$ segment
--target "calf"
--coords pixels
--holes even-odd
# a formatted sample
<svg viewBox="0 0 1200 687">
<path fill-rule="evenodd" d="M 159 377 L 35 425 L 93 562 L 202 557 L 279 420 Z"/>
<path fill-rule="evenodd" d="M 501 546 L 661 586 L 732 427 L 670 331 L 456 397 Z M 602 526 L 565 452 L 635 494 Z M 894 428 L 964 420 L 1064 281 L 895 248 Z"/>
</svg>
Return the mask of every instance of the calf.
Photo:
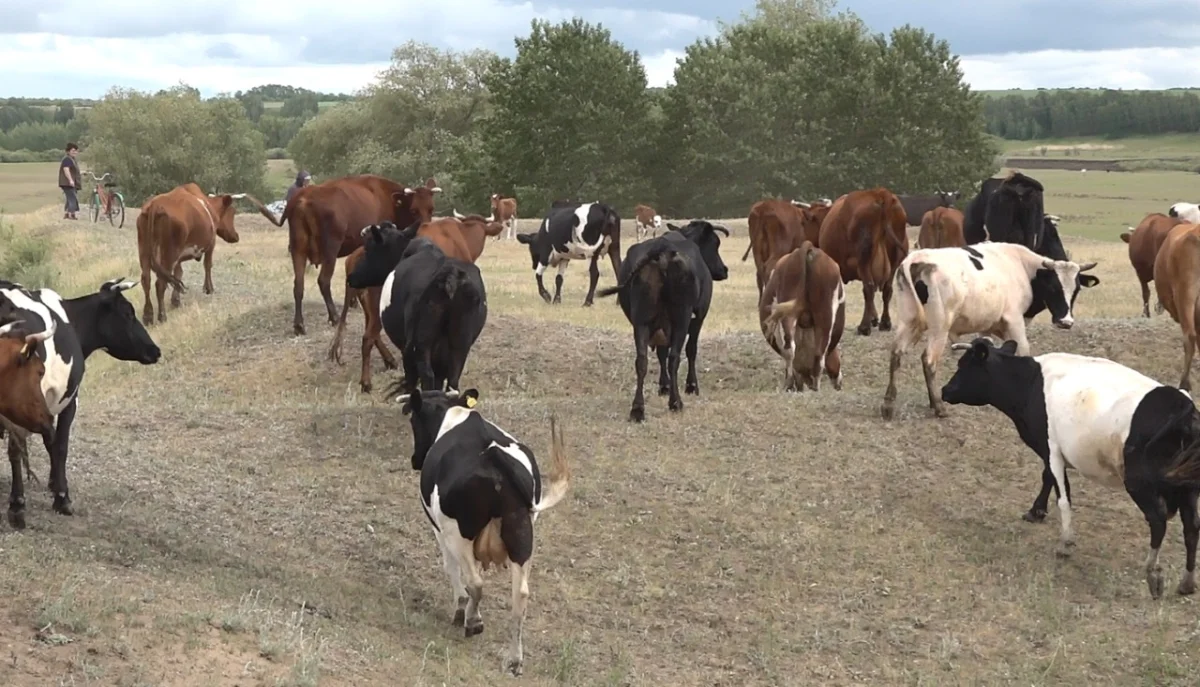
<svg viewBox="0 0 1200 687">
<path fill-rule="evenodd" d="M 652 236 L 662 227 L 662 219 L 651 206 L 640 204 L 635 207 L 635 230 L 638 241 L 642 239 L 648 234 Z"/>
<path fill-rule="evenodd" d="M 1170 230 L 1184 221 L 1179 218 L 1166 216 L 1160 213 L 1152 213 L 1145 216 L 1136 228 L 1132 227 L 1120 234 L 1120 238 L 1129 245 L 1128 250 L 1129 258 L 1141 287 L 1143 304 L 1143 316 L 1150 317 L 1149 301 L 1150 293 L 1149 283 L 1154 281 L 1154 266 L 1157 255 Z M 1162 312 L 1162 301 L 1157 304 L 1158 313 Z"/>
<path fill-rule="evenodd" d="M 30 333 L 22 327 L 26 324 L 21 320 L 11 321 L 0 325 L 0 415 L 20 428 L 46 436 L 51 435 L 54 429 L 54 417 L 49 411 L 40 387 L 45 371 L 44 361 L 36 355 L 37 347 L 54 334 L 57 324 L 52 318 L 48 326 L 39 332 Z"/>
<path fill-rule="evenodd" d="M 960 247 L 966 245 L 963 233 L 963 215 L 961 211 L 951 207 L 938 207 L 926 213 L 920 222 L 920 231 L 917 243 L 917 248 L 929 248 Z"/>
<path fill-rule="evenodd" d="M 1174 321 L 1180 325 L 1184 340 L 1184 365 L 1179 388 L 1190 392 L 1190 371 L 1195 353 L 1198 335 L 1197 328 L 1197 309 L 1200 304 L 1200 224 L 1184 223 L 1170 229 L 1155 258 L 1153 276 L 1158 299 Z"/>
<path fill-rule="evenodd" d="M 47 409 L 57 420 L 54 430 L 42 436 L 51 461 L 49 485 L 54 496 L 53 509 L 64 515 L 73 515 L 66 473 L 66 463 L 70 433 L 77 409 L 77 399 L 85 369 L 85 360 L 95 351 L 102 350 L 118 360 L 139 362 L 144 365 L 157 363 L 162 353 L 137 318 L 133 306 L 121 295 L 123 291 L 135 286 L 135 282 L 114 279 L 104 283 L 96 294 L 65 300 L 50 289 L 28 290 L 16 283 L 0 281 L 0 304 L 7 302 L 17 316 L 34 328 L 55 328 L 53 334 L 37 344 L 37 354 L 45 363 L 45 374 L 40 382 Z M 3 417 L 0 421 L 8 431 L 8 452 L 13 474 L 8 513 L 9 524 L 18 529 L 25 527 L 25 501 L 20 466 L 24 463 L 28 471 L 28 430 L 18 427 Z"/>
<path fill-rule="evenodd" d="M 959 248 L 919 249 L 910 254 L 897 268 L 894 280 L 898 295 L 896 307 L 898 324 L 891 350 L 889 381 L 881 413 L 885 420 L 893 419 L 896 390 L 895 379 L 903 354 L 928 335 L 922 361 L 930 406 L 938 417 L 945 417 L 945 409 L 935 387 L 937 367 L 949 338 L 972 333 L 992 334 L 1015 340 L 1022 355 L 1029 354 L 1023 315 L 1036 293 L 1048 304 L 1055 326 L 1066 329 L 1073 325 L 1072 305 L 1066 294 L 1075 288 L 1078 274 L 1096 267 L 1096 262 L 1079 265 L 1073 262 L 1050 260 L 1019 244 L 988 242 Z"/>
<path fill-rule="evenodd" d="M 841 361 L 838 346 L 844 329 L 845 313 L 845 291 L 837 263 L 810 242 L 805 241 L 801 246 L 778 261 L 760 298 L 759 311 L 761 329 L 770 346 L 784 361 L 784 391 L 802 391 L 805 385 L 815 391 L 819 390 L 821 369 L 825 370 L 837 391 L 842 387 Z"/>
<path fill-rule="evenodd" d="M 817 246 L 822 222 L 830 211 L 830 205 L 825 203 L 809 204 L 794 200 L 789 202 L 773 199 L 766 199 L 753 205 L 748 216 L 748 232 L 750 243 L 742 257 L 743 262 L 753 251 L 756 270 L 756 281 L 760 297 L 770 275 L 779 259 L 799 247 L 806 240 Z"/>
<path fill-rule="evenodd" d="M 495 221 L 508 229 L 507 238 L 511 240 L 514 236 L 517 217 L 517 204 L 515 198 L 503 197 L 498 194 L 492 194 L 490 198 L 492 214 L 485 221 L 490 222 Z M 494 234 L 489 232 L 488 236 L 495 236 L 499 241 L 500 231 Z"/>
<path fill-rule="evenodd" d="M 906 214 L 906 221 L 908 226 L 916 226 L 921 225 L 926 214 L 938 208 L 952 208 L 960 195 L 958 191 L 946 192 L 939 191 L 933 194 L 923 195 L 906 195 L 902 194 L 897 196 Z"/>
<path fill-rule="evenodd" d="M 413 439 L 412 469 L 420 471 L 421 504 L 432 526 L 452 589 L 455 605 L 453 624 L 463 624 L 466 638 L 484 632 L 480 610 L 483 588 L 483 571 L 492 565 L 510 567 L 512 584 L 512 618 L 510 644 L 503 668 L 515 676 L 523 671 L 522 629 L 529 597 L 529 581 L 534 543 L 534 524 L 539 514 L 560 502 L 569 490 L 570 472 L 562 437 L 551 415 L 551 460 L 555 474 L 543 477 L 532 450 L 476 411 L 478 391 L 470 388 L 464 392 L 417 391 L 398 397 L 404 414 L 410 414 Z"/>
<path fill-rule="evenodd" d="M 1057 552 L 1065 557 L 1074 543 L 1070 495 L 1066 471 L 1069 467 L 1110 488 L 1124 488 L 1142 512 L 1150 528 L 1150 548 L 1144 564 L 1146 579 L 1152 598 L 1161 598 L 1164 584 L 1158 557 L 1169 519 L 1179 512 L 1184 534 L 1187 567 L 1176 591 L 1183 596 L 1195 593 L 1195 558 L 1200 529 L 1196 501 L 1200 490 L 1200 414 L 1187 394 L 1110 360 L 1066 353 L 1048 353 L 1033 358 L 1017 354 L 1018 342 L 1009 340 L 999 348 L 981 337 L 970 344 L 954 344 L 955 349 L 967 351 L 958 362 L 956 373 L 941 390 L 946 403 L 994 407 L 1012 420 L 1023 442 L 1038 454 L 1057 494 L 1062 527 Z M 1045 484 L 1033 509 L 1045 511 L 1050 485 Z"/>
<path fill-rule="evenodd" d="M 1200 205 L 1184 202 L 1180 202 L 1171 206 L 1168 213 L 1170 217 L 1178 218 L 1187 223 L 1200 223 Z"/>
<path fill-rule="evenodd" d="M 560 303 L 563 276 L 571 259 L 590 260 L 589 272 L 590 284 L 583 306 L 592 306 L 599 275 L 598 260 L 601 254 L 607 252 L 616 275 L 620 270 L 620 218 L 610 206 L 597 202 L 578 204 L 557 201 L 547 214 L 536 233 L 517 234 L 518 241 L 528 245 L 539 293 L 546 302 Z M 547 267 L 557 267 L 553 300 L 544 286 L 543 274 Z"/>
<path fill-rule="evenodd" d="M 681 351 L 685 342 L 688 361 L 686 393 L 699 395 L 696 361 L 699 334 L 711 303 L 714 281 L 726 280 L 729 273 L 719 254 L 720 242 L 717 232 L 729 236 L 728 228 L 702 220 L 694 220 L 682 228 L 668 223 L 668 232 L 661 236 L 631 246 L 620 271 L 618 285 L 599 291 L 600 298 L 617 294 L 620 306 L 634 330 L 636 389 L 629 420 L 644 422 L 644 380 L 647 370 L 647 345 L 656 349 L 660 365 L 659 395 L 669 394 L 669 410 L 678 411 L 684 407 L 678 391 L 678 372 Z"/>
<path fill-rule="evenodd" d="M 426 390 L 456 388 L 470 350 L 486 322 L 487 306 L 483 280 L 475 264 L 447 256 L 432 239 L 422 236 L 411 238 L 395 228 L 373 225 L 363 230 L 364 259 L 348 277 L 349 285 L 359 289 L 381 284 L 380 317 L 382 329 L 401 351 L 404 373 L 403 388 L 410 392 L 419 385 Z"/>
</svg>

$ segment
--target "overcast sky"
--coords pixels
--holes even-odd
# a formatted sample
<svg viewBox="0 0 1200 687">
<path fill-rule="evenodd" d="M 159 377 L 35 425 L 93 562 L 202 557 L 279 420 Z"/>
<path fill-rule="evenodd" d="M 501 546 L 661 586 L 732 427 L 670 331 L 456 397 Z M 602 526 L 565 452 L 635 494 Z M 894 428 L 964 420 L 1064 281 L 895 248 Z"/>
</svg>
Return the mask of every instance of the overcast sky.
<svg viewBox="0 0 1200 687">
<path fill-rule="evenodd" d="M 179 3 L 156 0 L 0 0 L 0 97 L 100 97 L 112 85 L 155 91 L 183 80 L 208 95 L 278 82 L 328 92 L 353 92 L 371 81 L 388 62 L 392 48 L 411 38 L 455 49 L 482 47 L 512 56 L 514 36 L 527 34 L 533 17 L 558 21 L 575 15 L 606 25 L 620 41 L 641 53 L 651 85 L 667 85 L 685 45 L 716 31 L 717 19 L 735 20 L 754 0 L 550 0 L 535 3 L 506 0 L 459 0 L 372 2 L 361 0 L 201 0 Z M 854 11 L 876 32 L 908 23 L 922 26 L 945 39 L 960 56 L 967 81 L 976 89 L 1088 86 L 1123 88 L 1200 87 L 1200 0 L 1014 0 L 969 2 L 965 0 L 842 0 L 838 8 Z"/>
</svg>

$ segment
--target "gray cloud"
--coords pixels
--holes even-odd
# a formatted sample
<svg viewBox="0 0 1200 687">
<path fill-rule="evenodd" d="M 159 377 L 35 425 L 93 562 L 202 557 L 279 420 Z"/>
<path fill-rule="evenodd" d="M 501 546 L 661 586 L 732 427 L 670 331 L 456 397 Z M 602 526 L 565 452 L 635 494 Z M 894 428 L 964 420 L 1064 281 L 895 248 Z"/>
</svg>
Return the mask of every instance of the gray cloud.
<svg viewBox="0 0 1200 687">
<path fill-rule="evenodd" d="M 236 60 L 242 57 L 242 53 L 238 48 L 228 41 L 219 41 L 206 49 L 204 53 L 206 57 L 213 59 L 228 60 Z"/>
</svg>

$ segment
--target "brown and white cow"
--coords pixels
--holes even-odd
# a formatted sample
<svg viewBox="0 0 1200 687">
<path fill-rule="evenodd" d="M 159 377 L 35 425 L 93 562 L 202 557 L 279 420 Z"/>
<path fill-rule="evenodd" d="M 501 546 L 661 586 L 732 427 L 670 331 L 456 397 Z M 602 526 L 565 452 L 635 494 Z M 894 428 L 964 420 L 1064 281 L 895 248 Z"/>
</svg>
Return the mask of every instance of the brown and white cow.
<svg viewBox="0 0 1200 687">
<path fill-rule="evenodd" d="M 760 297 L 759 310 L 761 329 L 770 346 L 784 361 L 784 391 L 802 391 L 805 385 L 815 391 L 819 390 L 821 369 L 827 373 L 836 391 L 843 387 L 839 343 L 844 330 L 845 314 L 845 290 L 837 263 L 809 241 L 804 241 L 800 247 L 786 255 L 777 262 Z"/>
<path fill-rule="evenodd" d="M 760 296 L 768 278 L 777 261 L 800 246 L 806 240 L 817 246 L 821 226 L 832 205 L 821 201 L 811 204 L 798 201 L 786 201 L 774 199 L 766 199 L 752 205 L 748 219 L 748 231 L 750 244 L 742 257 L 743 262 L 753 252 L 756 266 L 756 281 Z"/>
<path fill-rule="evenodd" d="M 206 295 L 214 292 L 211 272 L 216 236 L 231 244 L 240 241 L 234 225 L 234 199 L 247 198 L 257 204 L 265 216 L 273 217 L 258 201 L 244 194 L 207 195 L 196 183 L 188 183 L 152 197 L 144 203 L 136 222 L 139 259 L 141 268 L 141 283 L 145 298 L 142 321 L 148 327 L 154 320 L 154 309 L 150 295 L 150 274 L 157 276 L 155 284 L 159 323 L 167 320 L 164 296 L 168 285 L 172 286 L 171 307 L 179 307 L 181 293 L 187 290 L 182 280 L 182 261 L 203 259 L 205 276 L 203 290 Z"/>
<path fill-rule="evenodd" d="M 507 237 L 510 241 L 514 238 L 517 218 L 517 206 L 516 199 L 512 197 L 503 197 L 499 194 L 492 194 L 490 198 L 492 215 L 484 220 L 488 222 L 500 222 L 507 230 Z M 500 240 L 500 234 L 494 234 L 496 240 Z"/>
<path fill-rule="evenodd" d="M 39 343 L 53 336 L 58 323 L 51 317 L 47 326 L 40 332 L 28 332 L 24 321 L 0 317 L 0 415 L 21 428 L 47 436 L 52 436 L 55 418 L 48 409 L 41 385 L 45 370 L 44 361 L 36 354 Z M 3 436 L 3 425 L 0 425 L 0 436 Z"/>
<path fill-rule="evenodd" d="M 964 214 L 954 207 L 938 207 L 925 213 L 920 224 L 920 230 L 917 243 L 917 248 L 961 247 L 966 245 L 963 230 Z"/>
<path fill-rule="evenodd" d="M 653 237 L 662 226 L 662 219 L 653 207 L 643 204 L 639 204 L 635 206 L 635 230 L 638 241 L 648 235 Z"/>
<path fill-rule="evenodd" d="M 1158 213 L 1151 213 L 1144 217 L 1137 227 L 1121 233 L 1120 238 L 1129 245 L 1128 250 L 1129 258 L 1141 287 L 1143 304 L 1143 315 L 1150 318 L 1149 302 L 1150 292 L 1149 283 L 1154 280 L 1155 261 L 1161 247 L 1171 229 L 1185 221 L 1183 219 Z M 1157 311 L 1161 314 L 1163 307 L 1161 301 L 1157 304 Z"/>
<path fill-rule="evenodd" d="M 869 335 L 872 327 L 878 325 L 879 331 L 891 330 L 889 310 L 892 293 L 892 276 L 896 267 L 908 255 L 907 217 L 897 196 L 884 187 L 855 191 L 838 198 L 822 223 L 817 245 L 840 265 L 843 282 L 862 281 L 865 305 L 862 320 L 856 330 L 861 335 Z M 881 290 L 882 316 L 877 313 L 874 296 L 877 290 Z"/>
<path fill-rule="evenodd" d="M 1153 273 L 1155 287 L 1159 300 L 1175 322 L 1179 323 L 1184 339 L 1184 364 L 1179 389 L 1190 392 L 1190 371 L 1197 343 L 1197 308 L 1200 303 L 1200 224 L 1182 223 L 1170 229 L 1156 256 Z"/>
</svg>

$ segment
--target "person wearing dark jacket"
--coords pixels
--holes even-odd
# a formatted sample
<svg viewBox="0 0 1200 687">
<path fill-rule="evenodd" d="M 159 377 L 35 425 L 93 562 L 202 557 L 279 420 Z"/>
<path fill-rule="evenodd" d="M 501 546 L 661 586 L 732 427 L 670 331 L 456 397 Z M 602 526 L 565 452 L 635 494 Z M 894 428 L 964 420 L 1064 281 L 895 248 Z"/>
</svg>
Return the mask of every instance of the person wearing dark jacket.
<svg viewBox="0 0 1200 687">
<path fill-rule="evenodd" d="M 77 191 L 82 188 L 82 177 L 76 160 L 78 153 L 78 146 L 72 142 L 67 144 L 65 149 L 66 153 L 60 164 L 58 171 L 58 184 L 65 197 L 64 219 L 78 220 L 76 214 L 79 210 Z"/>
<path fill-rule="evenodd" d="M 312 183 L 311 175 L 305 170 L 301 170 L 297 175 L 295 181 L 288 189 L 285 198 L 285 203 L 290 201 L 293 196 L 299 189 Z"/>
</svg>

